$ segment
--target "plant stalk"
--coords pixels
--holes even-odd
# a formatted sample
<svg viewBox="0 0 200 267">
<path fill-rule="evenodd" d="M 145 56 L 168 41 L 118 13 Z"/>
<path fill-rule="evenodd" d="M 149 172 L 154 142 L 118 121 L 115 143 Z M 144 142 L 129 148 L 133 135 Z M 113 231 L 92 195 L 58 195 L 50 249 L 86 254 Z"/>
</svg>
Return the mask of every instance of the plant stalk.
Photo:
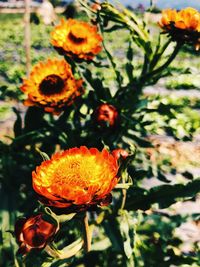
<svg viewBox="0 0 200 267">
<path fill-rule="evenodd" d="M 88 215 L 86 211 L 85 214 L 83 218 L 83 227 L 84 225 L 83 230 L 84 242 L 84 246 L 85 252 L 87 252 L 88 253 L 91 249 L 91 233 L 89 228 L 88 219 Z"/>
<path fill-rule="evenodd" d="M 119 209 L 123 210 L 125 206 L 127 193 L 127 189 L 122 189 L 122 197 L 121 208 Z"/>
<path fill-rule="evenodd" d="M 168 67 L 175 58 L 177 55 L 182 45 L 182 43 L 177 43 L 175 48 L 173 52 L 166 61 L 165 63 L 156 69 L 150 72 L 143 76 L 141 76 L 140 80 L 143 81 L 145 81 L 157 74 L 160 73 Z"/>
</svg>

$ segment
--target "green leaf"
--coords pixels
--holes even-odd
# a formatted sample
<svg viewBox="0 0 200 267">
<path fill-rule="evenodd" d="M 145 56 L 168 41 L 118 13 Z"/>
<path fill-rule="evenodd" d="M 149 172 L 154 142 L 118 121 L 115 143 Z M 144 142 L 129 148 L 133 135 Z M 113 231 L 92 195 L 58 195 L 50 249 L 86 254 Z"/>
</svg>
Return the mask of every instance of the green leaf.
<svg viewBox="0 0 200 267">
<path fill-rule="evenodd" d="M 104 29 L 105 32 L 110 32 L 122 29 L 124 29 L 124 26 L 122 25 L 116 25 L 118 24 L 114 25 L 109 28 Z"/>
<path fill-rule="evenodd" d="M 138 210 L 136 209 L 146 210 L 150 208 L 152 204 L 157 203 L 158 203 L 160 208 L 166 208 L 177 201 L 177 199 L 181 198 L 182 199 L 192 198 L 196 196 L 196 194 L 200 192 L 200 179 L 197 179 L 193 181 L 186 184 L 164 185 L 158 186 L 153 188 L 148 191 L 144 189 L 135 187 L 129 189 L 125 208 L 129 210 Z"/>
<path fill-rule="evenodd" d="M 121 215 L 119 219 L 119 226 L 120 230 L 124 243 L 124 250 L 125 254 L 128 259 L 133 261 L 132 257 L 133 253 L 134 243 L 134 228 L 133 221 L 128 212 L 124 210 L 122 212 L 121 210 Z"/>
<path fill-rule="evenodd" d="M 109 89 L 104 87 L 101 79 L 93 77 L 91 71 L 87 69 L 83 72 L 84 77 L 86 80 L 94 90 L 95 91 L 99 101 L 100 99 L 105 100 L 112 98 L 111 97 L 111 95 Z"/>
<path fill-rule="evenodd" d="M 106 233 L 110 240 L 112 244 L 112 247 L 114 251 L 120 252 L 122 253 L 124 249 L 123 246 L 123 240 L 120 232 L 118 226 L 118 221 L 117 223 L 116 218 L 111 219 L 113 220 L 107 220 L 103 222 L 103 225 Z"/>
<path fill-rule="evenodd" d="M 41 156 L 43 160 L 43 161 L 50 160 L 49 156 L 44 152 L 43 152 L 38 148 L 36 148 L 36 150 Z"/>
<path fill-rule="evenodd" d="M 127 57 L 128 61 L 125 66 L 126 68 L 127 75 L 129 79 L 129 82 L 132 83 L 133 83 L 134 80 L 133 75 L 133 71 L 134 67 L 132 62 L 133 60 L 133 52 L 132 43 L 133 42 L 129 41 L 129 46 L 127 52 Z"/>
<path fill-rule="evenodd" d="M 17 137 L 21 135 L 22 133 L 22 117 L 21 119 L 20 112 L 15 108 L 13 108 L 14 113 L 16 114 L 17 118 L 14 124 L 14 131 L 15 137 Z"/>
<path fill-rule="evenodd" d="M 29 107 L 26 113 L 25 118 L 25 126 L 24 130 L 26 133 L 30 131 L 37 130 L 42 127 L 45 126 L 43 118 L 44 117 L 44 113 L 42 109 L 37 107 Z"/>
<path fill-rule="evenodd" d="M 146 139 L 139 137 L 131 133 L 132 134 L 128 134 L 128 137 L 132 138 L 132 140 L 134 140 L 137 144 L 138 145 L 141 147 L 145 147 L 143 148 L 149 147 L 153 147 L 152 143 Z"/>
<path fill-rule="evenodd" d="M 60 215 L 55 214 L 49 207 L 46 207 L 45 210 L 46 213 L 48 214 L 58 222 L 61 223 L 66 222 L 72 219 L 76 214 L 77 213 L 73 213 Z"/>
<path fill-rule="evenodd" d="M 150 176 L 151 175 L 152 177 L 152 172 L 149 170 L 137 169 L 139 170 L 135 169 L 136 168 L 132 166 L 128 166 L 128 173 L 134 181 L 135 180 L 143 180 L 141 179 L 146 178 Z"/>
<path fill-rule="evenodd" d="M 161 181 L 166 183 L 170 183 L 171 181 L 167 179 L 167 177 L 160 171 L 158 171 L 157 178 Z"/>
</svg>

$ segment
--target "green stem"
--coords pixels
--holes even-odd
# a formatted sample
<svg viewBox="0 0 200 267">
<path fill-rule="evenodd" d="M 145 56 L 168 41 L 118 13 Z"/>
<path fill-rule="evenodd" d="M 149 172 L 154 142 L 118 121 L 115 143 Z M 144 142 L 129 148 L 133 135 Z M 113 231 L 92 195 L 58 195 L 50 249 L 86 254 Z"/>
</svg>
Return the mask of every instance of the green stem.
<svg viewBox="0 0 200 267">
<path fill-rule="evenodd" d="M 123 210 L 125 206 L 127 194 L 127 189 L 126 188 L 122 188 L 122 200 L 120 209 Z M 122 177 L 122 184 L 123 186 L 126 182 L 126 180 L 123 174 Z"/>
<path fill-rule="evenodd" d="M 182 43 L 177 43 L 177 44 L 173 52 L 169 57 L 165 63 L 161 66 L 154 70 L 150 72 L 145 75 L 141 76 L 140 81 L 143 83 L 150 78 L 154 78 L 152 77 L 159 73 L 160 73 L 168 67 L 175 58 L 177 55 L 182 45 Z"/>
<path fill-rule="evenodd" d="M 149 60 L 147 55 L 145 54 L 144 58 L 144 62 L 142 72 L 141 76 L 142 75 L 143 77 L 146 73 L 148 68 Z"/>
<path fill-rule="evenodd" d="M 71 66 L 72 72 L 74 75 L 77 71 L 77 69 L 76 62 L 74 60 L 67 56 L 64 57 L 68 64 Z"/>
<path fill-rule="evenodd" d="M 127 189 L 122 189 L 122 201 L 120 209 L 123 210 L 125 206 L 127 193 Z"/>
<path fill-rule="evenodd" d="M 171 42 L 171 39 L 169 39 L 163 46 L 160 52 L 159 51 L 159 45 L 157 48 L 154 54 L 152 61 L 151 60 L 149 68 L 152 72 L 153 69 L 157 64 L 163 54 Z"/>
<path fill-rule="evenodd" d="M 103 38 L 102 44 L 105 52 L 107 56 L 108 60 L 109 61 L 116 76 L 116 78 L 119 88 L 121 88 L 121 83 L 122 79 L 120 74 L 119 71 L 116 70 L 116 65 L 114 61 L 113 60 L 112 56 L 106 47 L 104 40 Z M 104 36 L 103 25 L 102 27 L 101 23 L 99 23 L 100 27 L 100 29 L 102 36 Z"/>
<path fill-rule="evenodd" d="M 95 14 L 97 12 L 95 11 L 91 8 L 90 7 L 87 3 L 83 3 L 85 2 L 81 0 L 78 0 L 78 2 L 81 6 L 85 8 L 86 13 L 88 14 L 88 11 Z M 88 17 L 90 17 L 89 15 Z"/>
<path fill-rule="evenodd" d="M 20 267 L 20 266 L 14 254 L 14 261 L 15 267 Z"/>
<path fill-rule="evenodd" d="M 91 249 L 91 233 L 89 228 L 88 219 L 88 215 L 86 211 L 85 214 L 83 218 L 83 227 L 84 243 L 84 247 L 87 254 Z"/>
<path fill-rule="evenodd" d="M 60 258 L 60 254 L 58 253 L 59 252 L 53 249 L 48 245 L 47 245 L 44 250 L 48 253 L 47 254 L 54 258 Z"/>
<path fill-rule="evenodd" d="M 120 23 L 124 25 L 125 24 L 128 29 L 129 27 L 129 29 L 143 40 L 146 42 L 148 41 L 148 34 L 145 30 L 144 27 L 141 26 L 140 23 L 139 19 L 131 12 L 122 5 L 121 6 L 121 12 L 112 5 L 107 2 L 103 2 L 101 5 L 102 8 L 100 12 L 102 16 L 106 16 L 109 17 L 109 20 Z M 120 3 L 116 3 L 118 4 L 119 7 L 120 5 Z"/>
<path fill-rule="evenodd" d="M 130 12 L 128 9 L 124 9 L 123 11 L 124 15 L 125 13 L 124 20 L 126 24 L 132 31 L 137 33 L 139 37 L 143 39 L 146 43 L 148 41 L 149 37 L 148 33 L 146 32 L 144 28 L 141 27 L 139 21 L 136 16 L 135 16 L 133 12 Z"/>
</svg>

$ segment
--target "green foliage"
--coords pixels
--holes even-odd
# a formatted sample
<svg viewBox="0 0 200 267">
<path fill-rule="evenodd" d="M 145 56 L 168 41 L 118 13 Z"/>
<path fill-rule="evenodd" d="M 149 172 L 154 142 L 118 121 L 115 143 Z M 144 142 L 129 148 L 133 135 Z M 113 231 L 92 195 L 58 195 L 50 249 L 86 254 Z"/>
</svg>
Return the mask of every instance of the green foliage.
<svg viewBox="0 0 200 267">
<path fill-rule="evenodd" d="M 168 185 L 164 185 L 156 187 L 153 188 L 148 191 L 138 187 L 136 188 L 131 188 L 132 192 L 131 196 L 130 194 L 130 199 L 127 199 L 127 201 L 126 208 L 132 210 L 136 209 L 146 210 L 150 208 L 152 204 L 156 203 L 158 204 L 160 208 L 165 208 L 176 202 L 179 199 L 193 198 L 200 190 L 200 180 L 198 179 L 197 179 L 192 182 L 190 182 L 184 185 L 182 184 Z"/>
<path fill-rule="evenodd" d="M 179 98 L 175 96 L 167 97 L 163 98 L 157 97 L 152 97 L 151 101 L 149 101 L 149 109 L 153 112 L 146 113 L 144 117 L 144 123 L 146 123 L 145 127 L 149 134 L 167 134 L 174 137 L 178 139 L 189 140 L 193 138 L 193 135 L 199 133 L 200 121 L 200 116 L 198 111 L 193 109 L 189 107 L 191 101 L 184 98 Z"/>
<path fill-rule="evenodd" d="M 166 83 L 166 87 L 170 89 L 189 89 L 200 88 L 200 84 L 199 81 L 200 76 L 198 74 L 188 75 L 190 74 L 186 74 L 182 75 L 176 76 L 175 77 L 168 79 L 168 81 Z"/>
</svg>

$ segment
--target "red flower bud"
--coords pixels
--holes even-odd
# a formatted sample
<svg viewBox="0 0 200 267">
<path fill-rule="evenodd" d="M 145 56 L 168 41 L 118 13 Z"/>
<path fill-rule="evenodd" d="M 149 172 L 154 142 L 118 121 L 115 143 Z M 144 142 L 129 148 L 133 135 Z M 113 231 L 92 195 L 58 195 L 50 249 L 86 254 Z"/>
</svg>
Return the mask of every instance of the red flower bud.
<svg viewBox="0 0 200 267">
<path fill-rule="evenodd" d="M 119 148 L 114 150 L 113 149 L 112 154 L 117 160 L 121 157 L 124 159 L 126 159 L 128 156 L 129 155 L 127 151 L 123 149 Z"/>
<path fill-rule="evenodd" d="M 97 3 L 93 3 L 91 6 L 91 9 L 94 11 L 100 11 L 101 10 L 101 6 L 100 3 L 96 2 Z"/>
<path fill-rule="evenodd" d="M 27 254 L 30 250 L 35 249 L 43 249 L 47 244 L 53 237 L 55 234 L 57 230 L 57 226 L 54 224 L 43 219 L 43 214 L 39 214 L 26 219 L 26 218 L 19 219 L 16 223 L 15 226 L 15 233 L 16 239 L 19 244 L 20 248 L 19 247 L 18 253 L 23 254 Z"/>
<path fill-rule="evenodd" d="M 102 127 L 107 127 L 105 126 L 111 127 L 116 127 L 119 121 L 119 114 L 117 110 L 113 105 L 107 104 L 100 104 L 102 105 L 98 106 L 94 113 L 94 116 L 96 123 Z"/>
</svg>

